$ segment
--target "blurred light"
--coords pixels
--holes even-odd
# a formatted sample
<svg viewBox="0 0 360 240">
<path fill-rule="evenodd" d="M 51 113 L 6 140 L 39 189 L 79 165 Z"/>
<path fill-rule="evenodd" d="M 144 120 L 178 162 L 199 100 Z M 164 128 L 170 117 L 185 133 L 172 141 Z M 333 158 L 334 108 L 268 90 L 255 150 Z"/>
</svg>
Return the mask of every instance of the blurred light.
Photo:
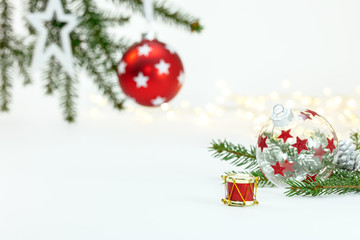
<svg viewBox="0 0 360 240">
<path fill-rule="evenodd" d="M 312 99 L 309 97 L 303 97 L 301 100 L 301 102 L 302 104 L 307 106 L 308 105 L 312 103 Z"/>
<path fill-rule="evenodd" d="M 289 100 L 286 102 L 286 106 L 290 108 L 294 108 L 295 104 L 296 103 L 292 100 Z"/>
<path fill-rule="evenodd" d="M 253 118 L 254 114 L 251 112 L 246 112 L 245 115 L 246 118 L 250 120 Z"/>
<path fill-rule="evenodd" d="M 168 103 L 165 103 L 161 104 L 160 108 L 164 111 L 170 110 L 169 109 L 169 104 Z"/>
<path fill-rule="evenodd" d="M 264 123 L 267 119 L 268 118 L 264 115 L 260 115 L 259 119 L 260 123 Z"/>
<path fill-rule="evenodd" d="M 219 96 L 219 97 L 216 98 L 216 102 L 219 104 L 223 104 L 225 101 L 224 97 Z"/>
<path fill-rule="evenodd" d="M 250 107 L 252 104 L 252 100 L 250 99 L 246 99 L 245 101 L 245 105 L 246 107 Z"/>
<path fill-rule="evenodd" d="M 207 115 L 205 114 L 201 114 L 200 113 L 199 118 L 200 123 L 206 124 L 207 122 L 208 124 L 209 119 Z"/>
<path fill-rule="evenodd" d="M 89 97 L 89 99 L 91 102 L 96 104 L 100 106 L 105 106 L 107 104 L 107 100 L 100 95 L 96 94 L 91 94 Z"/>
<path fill-rule="evenodd" d="M 334 99 L 334 103 L 338 105 L 342 102 L 342 98 L 338 96 L 337 95 Z"/>
<path fill-rule="evenodd" d="M 92 108 L 90 111 L 90 116 L 93 118 L 97 118 L 99 115 L 99 110 L 96 108 Z"/>
<path fill-rule="evenodd" d="M 196 107 L 194 110 L 196 114 L 202 114 L 203 113 L 203 109 L 199 107 Z"/>
<path fill-rule="evenodd" d="M 221 89 L 225 87 L 226 87 L 227 84 L 226 83 L 224 80 L 218 80 L 216 83 L 216 87 Z"/>
<path fill-rule="evenodd" d="M 224 111 L 222 109 L 218 108 L 219 109 L 216 109 L 215 113 L 217 116 L 221 116 L 222 115 Z"/>
<path fill-rule="evenodd" d="M 259 104 L 257 107 L 257 111 L 258 110 L 261 112 L 265 110 L 265 106 L 263 104 Z"/>
<path fill-rule="evenodd" d="M 281 84 L 283 88 L 287 89 L 287 87 L 288 89 L 291 85 L 290 81 L 286 80 L 282 81 L 282 84 Z"/>
<path fill-rule="evenodd" d="M 167 119 L 171 119 L 170 120 L 175 118 L 175 112 L 173 111 L 168 111 L 167 114 Z"/>
<path fill-rule="evenodd" d="M 324 114 L 324 110 L 322 108 L 318 108 L 317 111 L 320 115 L 323 115 Z"/>
<path fill-rule="evenodd" d="M 279 98 L 279 94 L 278 93 L 273 91 L 273 92 L 270 93 L 270 98 L 274 100 L 278 100 Z"/>
<path fill-rule="evenodd" d="M 206 107 L 207 111 L 211 113 L 214 113 L 216 109 L 216 106 L 213 104 L 208 104 Z"/>
<path fill-rule="evenodd" d="M 222 90 L 222 94 L 225 96 L 230 96 L 231 94 L 231 90 L 229 88 L 225 88 Z"/>
<path fill-rule="evenodd" d="M 332 93 L 332 89 L 328 88 L 324 88 L 323 90 L 323 94 L 326 96 L 330 96 Z"/>
<path fill-rule="evenodd" d="M 261 129 L 261 127 L 259 126 L 255 126 L 254 130 L 257 132 L 259 132 Z"/>
<path fill-rule="evenodd" d="M 293 92 L 292 97 L 295 99 L 299 99 L 303 96 L 302 92 L 298 91 L 294 91 L 296 92 Z"/>
<path fill-rule="evenodd" d="M 321 98 L 317 97 L 313 99 L 313 104 L 316 105 L 320 105 L 322 101 Z"/>
<path fill-rule="evenodd" d="M 347 102 L 347 106 L 351 108 L 355 108 L 356 106 L 356 101 L 353 99 L 349 99 Z"/>
<path fill-rule="evenodd" d="M 357 94 L 359 94 L 360 96 L 360 86 L 357 86 L 356 89 Z"/>
<path fill-rule="evenodd" d="M 334 108 L 335 108 L 335 104 L 334 104 L 333 100 L 327 100 L 326 105 L 327 107 L 331 109 Z"/>
<path fill-rule="evenodd" d="M 182 100 L 180 104 L 181 106 L 181 107 L 185 109 L 189 108 L 190 104 L 191 103 L 187 100 L 183 100 L 183 102 Z"/>
</svg>

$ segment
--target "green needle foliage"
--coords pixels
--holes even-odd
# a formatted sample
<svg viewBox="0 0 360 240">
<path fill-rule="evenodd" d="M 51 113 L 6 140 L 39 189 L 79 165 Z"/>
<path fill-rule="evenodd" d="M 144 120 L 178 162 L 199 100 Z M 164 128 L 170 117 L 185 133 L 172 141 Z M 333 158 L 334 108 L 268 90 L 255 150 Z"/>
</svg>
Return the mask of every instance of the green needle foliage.
<svg viewBox="0 0 360 240">
<path fill-rule="evenodd" d="M 77 16 L 80 22 L 70 35 L 75 67 L 76 71 L 85 70 L 88 76 L 112 105 L 115 109 L 122 110 L 125 99 L 121 90 L 116 75 L 116 66 L 122 55 L 132 43 L 124 37 L 117 39 L 109 33 L 109 27 L 120 27 L 130 21 L 130 16 L 125 16 L 116 10 L 127 8 L 133 13 L 143 13 L 142 0 L 113 0 L 108 2 L 115 6 L 110 10 L 103 10 L 97 3 L 102 2 L 95 0 L 61 0 L 65 13 Z M 29 68 L 31 61 L 34 42 L 27 43 L 13 32 L 12 8 L 10 0 L 0 0 L 0 7 L 0 107 L 1 111 L 8 111 L 10 102 L 14 68 L 23 76 L 25 85 L 32 82 L 29 73 Z M 56 93 L 60 96 L 61 106 L 65 120 L 72 123 L 76 116 L 76 104 L 78 80 L 76 76 L 71 78 L 65 72 L 55 58 L 50 58 L 41 75 L 47 96 Z M 165 2 L 155 2 L 154 7 L 155 19 L 180 27 L 192 32 L 200 32 L 203 28 L 199 23 L 198 19 L 184 12 L 167 7 Z M 54 18 L 44 25 L 49 29 L 47 44 L 54 43 L 60 45 L 59 33 L 65 24 Z M 46 8 L 48 0 L 27 0 L 28 13 L 43 12 Z M 36 32 L 30 24 L 26 23 L 30 35 L 36 40 Z"/>
<path fill-rule="evenodd" d="M 352 131 L 350 134 L 350 139 L 352 140 L 356 147 L 356 150 L 359 150 L 360 148 L 360 135 L 359 131 Z"/>
<path fill-rule="evenodd" d="M 329 178 L 323 181 L 319 180 L 313 181 L 306 181 L 302 182 L 290 180 L 286 181 L 289 186 L 287 191 L 284 193 L 288 196 L 300 195 L 305 196 L 313 196 L 335 194 L 344 194 L 352 192 L 356 193 L 360 192 L 360 172 L 350 172 L 343 170 L 337 169 Z"/>
<path fill-rule="evenodd" d="M 15 71 L 20 73 L 20 74 L 24 79 L 24 84 L 29 84 L 31 81 L 28 70 L 27 66 L 29 65 L 31 57 L 31 46 L 24 45 L 23 40 L 15 35 L 12 25 L 13 18 L 13 8 L 9 0 L 1 0 L 0 3 L 0 111 L 9 111 L 9 104 L 11 100 L 11 94 L 10 90 L 12 86 L 13 77 L 11 73 Z"/>
<path fill-rule="evenodd" d="M 250 170 L 259 169 L 258 164 L 256 160 L 256 150 L 254 146 L 252 146 L 248 149 L 241 145 L 235 145 L 225 140 L 223 141 L 220 140 L 216 141 L 212 141 L 210 149 L 213 153 L 213 157 L 218 158 L 224 161 L 229 161 L 233 165 L 238 167 L 243 166 L 245 170 Z"/>
<path fill-rule="evenodd" d="M 203 26 L 199 24 L 199 19 L 194 17 L 187 13 L 177 10 L 172 10 L 171 7 L 166 6 L 165 2 L 154 1 L 154 17 L 165 22 L 176 25 L 180 26 L 192 32 L 201 32 Z M 129 7 L 135 12 L 135 11 L 143 14 L 142 0 L 112 0 L 114 3 L 125 4 Z"/>
<path fill-rule="evenodd" d="M 285 193 L 288 197 L 297 195 L 304 196 L 314 196 L 334 194 L 360 193 L 360 171 L 355 171 L 353 172 L 340 169 L 336 169 L 328 179 L 324 180 L 308 181 L 310 180 L 299 182 L 301 181 L 288 180 L 285 182 L 289 185 Z M 226 173 L 249 173 L 259 178 L 259 187 L 270 186 L 274 185 L 264 176 L 259 167 L 256 160 L 256 149 L 253 145 L 248 149 L 240 144 L 236 145 L 231 143 L 226 140 L 219 140 L 217 141 L 212 141 L 211 145 L 209 148 L 215 158 L 219 158 L 224 161 L 228 161 L 231 164 L 237 167 L 243 167 L 245 171 L 232 171 Z M 360 131 L 354 131 L 350 133 L 350 138 L 359 150 L 360 140 Z"/>
</svg>

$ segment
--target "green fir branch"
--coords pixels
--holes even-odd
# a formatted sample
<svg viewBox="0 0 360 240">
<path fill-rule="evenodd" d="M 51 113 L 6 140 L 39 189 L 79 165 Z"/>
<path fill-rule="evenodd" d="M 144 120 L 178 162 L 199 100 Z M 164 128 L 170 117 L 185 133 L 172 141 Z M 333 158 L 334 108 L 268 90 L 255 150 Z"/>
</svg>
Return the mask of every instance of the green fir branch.
<svg viewBox="0 0 360 240">
<path fill-rule="evenodd" d="M 122 53 L 126 51 L 130 45 L 128 41 L 124 38 L 116 39 L 109 33 L 108 28 L 114 26 L 120 26 L 129 22 L 130 17 L 112 10 L 105 10 L 98 6 L 96 1 L 92 0 L 87 1 L 79 0 L 61 0 L 65 13 L 70 14 L 75 14 L 80 21 L 78 25 L 70 35 L 73 54 L 76 67 L 80 67 L 84 68 L 89 76 L 94 82 L 102 93 L 116 109 L 123 109 L 124 102 L 116 76 L 116 70 L 117 64 Z M 64 75 L 62 68 L 53 57 L 49 62 L 42 74 L 43 79 L 45 83 L 46 94 L 51 94 L 55 91 L 59 91 L 61 98 L 61 103 L 64 109 L 64 113 L 66 121 L 73 121 L 75 116 L 75 110 L 76 84 L 69 83 L 76 80 Z M 165 6 L 164 2 L 160 3 L 156 2 L 154 6 L 155 17 L 163 21 L 184 27 L 192 31 L 200 32 L 202 28 L 197 18 L 179 11 L 174 11 Z M 20 71 L 24 78 L 24 83 L 30 83 L 31 79 L 27 70 L 28 65 L 30 65 L 33 46 L 31 45 L 27 48 L 23 45 L 19 45 L 13 52 Z M 27 7 L 30 12 L 44 12 L 47 6 L 49 0 L 27 0 Z M 115 2 L 126 5 L 134 12 L 139 12 L 143 13 L 142 1 L 138 0 L 112 0 Z M 2 81 L 0 92 L 4 96 L 11 96 L 7 93 L 8 87 L 12 85 Z M 58 34 L 54 34 L 48 37 L 47 41 L 51 43 L 55 42 L 59 44 Z M 27 21 L 26 25 L 31 35 L 37 34 L 35 30 Z M 50 27 L 61 27 L 57 21 L 52 21 Z"/>
<path fill-rule="evenodd" d="M 360 134 L 359 130 L 355 130 L 357 131 L 352 131 L 350 134 L 350 138 L 353 142 L 356 147 L 356 150 L 359 150 L 360 148 Z"/>
<path fill-rule="evenodd" d="M 256 160 L 256 150 L 254 146 L 250 146 L 250 150 L 245 147 L 241 145 L 235 145 L 231 143 L 226 140 L 221 141 L 221 140 L 216 141 L 212 141 L 211 145 L 209 149 L 213 152 L 213 157 L 218 158 L 219 158 L 224 161 L 230 161 L 231 164 L 237 166 L 237 167 L 244 166 L 244 170 L 245 169 L 253 170 L 258 168 L 258 164 Z"/>
<path fill-rule="evenodd" d="M 154 17 L 165 22 L 183 27 L 188 30 L 192 32 L 200 32 L 203 30 L 203 26 L 199 23 L 199 19 L 187 13 L 185 13 L 179 10 L 173 10 L 166 5 L 164 1 L 160 2 L 155 0 L 154 5 Z M 143 14 L 143 0 L 113 0 L 113 2 L 124 3 L 134 11 L 139 12 Z"/>
<path fill-rule="evenodd" d="M 48 95 L 52 95 L 57 88 L 58 90 L 58 84 L 57 82 L 59 77 L 61 73 L 61 66 L 55 58 L 56 57 L 51 57 L 49 60 L 45 70 L 43 78 L 46 83 L 45 84 L 46 94 Z"/>
<path fill-rule="evenodd" d="M 101 90 L 103 94 L 107 97 L 109 101 L 115 108 L 119 109 L 123 109 L 123 105 L 125 100 L 120 98 L 118 93 L 114 91 L 115 87 L 117 83 L 112 83 L 108 81 L 111 79 L 111 76 L 108 76 L 107 72 L 104 72 L 101 68 L 102 64 L 96 64 L 98 60 L 94 55 L 89 52 L 87 48 L 81 44 L 81 40 L 78 38 L 79 43 L 74 49 L 77 56 L 77 62 L 80 66 L 85 67 L 89 76 L 93 79 L 99 90 Z"/>
<path fill-rule="evenodd" d="M 75 121 L 76 111 L 75 106 L 75 102 L 74 100 L 77 96 L 75 89 L 75 85 L 77 82 L 76 78 L 72 78 L 62 71 L 60 74 L 61 86 L 62 89 L 61 94 L 61 106 L 63 109 L 63 114 L 66 121 L 70 122 L 74 122 Z"/>
<path fill-rule="evenodd" d="M 0 74 L 1 78 L 0 83 L 0 107 L 1 111 L 9 111 L 9 105 L 11 97 L 10 89 L 12 86 L 10 73 L 11 65 L 10 59 L 9 55 L 5 52 L 3 51 L 0 55 Z"/>
<path fill-rule="evenodd" d="M 28 68 L 29 64 L 30 66 L 32 55 L 32 49 L 34 48 L 33 44 L 31 44 L 25 49 L 24 50 L 22 43 L 26 40 L 23 38 L 19 40 L 14 40 L 14 46 L 11 47 L 10 50 L 16 61 L 18 66 L 19 72 L 22 76 L 24 80 L 24 85 L 28 85 L 32 83 L 32 81 Z"/>
<path fill-rule="evenodd" d="M 10 70 L 13 63 L 13 57 L 11 49 L 11 41 L 14 40 L 11 23 L 12 8 L 7 0 L 2 0 L 0 3 L 0 27 L 1 31 L 0 38 L 0 94 L 0 107 L 1 111 L 9 111 L 9 105 L 11 97 L 10 89 L 12 85 L 11 81 Z"/>
<path fill-rule="evenodd" d="M 359 193 L 360 191 L 360 172 L 351 172 L 344 170 L 336 169 L 330 178 L 324 180 L 308 181 L 303 181 L 303 182 L 292 180 L 286 180 L 286 182 L 289 186 L 287 191 L 285 193 L 288 197 L 297 195 L 304 196 L 316 196 L 320 195 L 341 194 L 352 193 L 350 192 Z"/>
</svg>

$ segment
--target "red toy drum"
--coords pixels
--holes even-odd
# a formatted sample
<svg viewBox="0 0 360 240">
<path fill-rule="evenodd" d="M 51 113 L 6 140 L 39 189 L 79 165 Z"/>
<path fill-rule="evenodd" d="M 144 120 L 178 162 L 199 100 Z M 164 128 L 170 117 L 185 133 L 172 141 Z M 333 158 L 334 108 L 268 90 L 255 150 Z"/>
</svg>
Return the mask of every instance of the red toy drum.
<svg viewBox="0 0 360 240">
<path fill-rule="evenodd" d="M 233 206 L 250 206 L 259 203 L 256 199 L 257 189 L 258 177 L 255 177 L 249 174 L 230 174 L 221 177 L 224 179 L 225 191 L 225 199 L 221 199 L 226 205 Z"/>
</svg>

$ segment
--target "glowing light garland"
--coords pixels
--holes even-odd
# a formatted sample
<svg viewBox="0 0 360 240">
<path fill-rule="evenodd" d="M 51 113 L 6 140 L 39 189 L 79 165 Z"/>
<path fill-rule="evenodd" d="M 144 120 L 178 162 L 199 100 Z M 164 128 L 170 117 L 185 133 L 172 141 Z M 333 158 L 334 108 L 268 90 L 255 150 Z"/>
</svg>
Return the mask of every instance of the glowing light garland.
<svg viewBox="0 0 360 240">
<path fill-rule="evenodd" d="M 325 116 L 328 121 L 336 127 L 343 126 L 348 130 L 360 127 L 360 114 L 358 110 L 358 102 L 360 94 L 360 85 L 356 89 L 357 94 L 353 96 L 347 96 L 333 95 L 332 89 L 328 88 L 322 89 L 323 96 L 312 96 L 306 95 L 300 91 L 295 91 L 290 94 L 281 94 L 277 92 L 271 92 L 270 94 L 261 96 L 241 96 L 234 94 L 224 81 L 218 81 L 216 85 L 221 94 L 215 98 L 214 103 L 209 103 L 204 107 L 196 106 L 192 106 L 190 100 L 182 100 L 179 105 L 175 106 L 170 103 L 164 103 L 157 109 L 141 107 L 134 103 L 128 103 L 126 111 L 134 114 L 135 119 L 144 123 L 148 123 L 154 120 L 154 110 L 156 113 L 163 112 L 166 117 L 169 121 L 179 118 L 180 115 L 189 114 L 195 117 L 199 124 L 206 124 L 214 118 L 218 118 L 230 114 L 242 119 L 253 122 L 255 131 L 259 131 L 262 125 L 267 121 L 269 113 L 275 104 L 281 103 L 291 108 L 299 107 L 312 109 Z M 101 107 L 105 106 L 108 102 L 99 95 L 90 95 L 90 101 Z M 291 84 L 287 81 L 282 81 L 282 87 L 287 90 Z"/>
</svg>

